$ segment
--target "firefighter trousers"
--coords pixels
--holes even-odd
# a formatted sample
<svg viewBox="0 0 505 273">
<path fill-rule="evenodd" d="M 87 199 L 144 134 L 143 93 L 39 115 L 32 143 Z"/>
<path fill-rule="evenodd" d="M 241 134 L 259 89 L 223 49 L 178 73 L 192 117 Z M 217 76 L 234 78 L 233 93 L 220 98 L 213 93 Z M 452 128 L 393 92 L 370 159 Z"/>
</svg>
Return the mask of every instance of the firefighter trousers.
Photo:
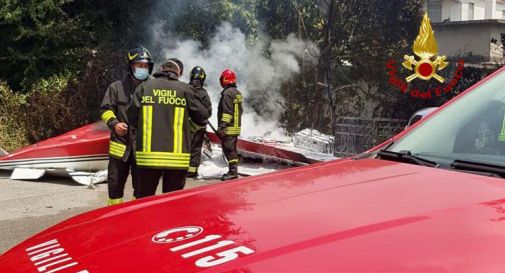
<svg viewBox="0 0 505 273">
<path fill-rule="evenodd" d="M 108 191 L 109 199 L 116 199 L 123 198 L 124 194 L 124 190 L 127 179 L 131 170 L 132 178 L 132 186 L 134 190 L 134 197 L 137 198 L 137 183 L 137 169 L 133 153 L 130 153 L 129 159 L 125 162 L 119 159 L 109 156 L 108 171 Z"/>
<path fill-rule="evenodd" d="M 201 160 L 201 157 L 202 147 L 206 131 L 205 129 L 203 130 L 199 130 L 194 133 L 192 139 L 191 148 L 190 167 L 188 171 L 190 173 L 198 173 L 198 168 L 200 164 Z"/>
<path fill-rule="evenodd" d="M 239 162 L 238 158 L 237 147 L 236 148 L 237 142 L 237 136 L 224 136 L 222 140 L 222 145 L 225 156 L 228 161 L 229 165 L 229 173 L 237 174 L 238 173 L 238 169 L 237 167 Z"/>
<path fill-rule="evenodd" d="M 187 170 L 149 169 L 151 168 L 137 168 L 137 174 L 139 178 L 138 189 L 138 198 L 141 198 L 155 195 L 157 187 L 159 183 L 160 177 L 162 177 L 162 192 L 165 193 L 183 189 L 185 185 L 186 180 Z"/>
</svg>

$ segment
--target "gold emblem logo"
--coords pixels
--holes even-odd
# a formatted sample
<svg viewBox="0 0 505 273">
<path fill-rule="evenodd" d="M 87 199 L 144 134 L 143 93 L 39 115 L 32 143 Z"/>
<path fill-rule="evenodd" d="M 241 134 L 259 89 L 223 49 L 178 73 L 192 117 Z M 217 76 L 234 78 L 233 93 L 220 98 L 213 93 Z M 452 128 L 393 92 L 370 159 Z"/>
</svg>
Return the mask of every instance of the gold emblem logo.
<svg viewBox="0 0 505 273">
<path fill-rule="evenodd" d="M 138 53 L 133 55 L 130 55 L 130 53 L 128 53 L 128 57 L 130 61 L 132 60 L 139 55 Z"/>
<path fill-rule="evenodd" d="M 436 56 L 438 52 L 438 47 L 437 42 L 434 36 L 434 32 L 432 29 L 428 15 L 425 12 L 420 28 L 419 33 L 413 45 L 413 52 L 420 58 L 419 62 L 413 55 L 405 55 L 402 65 L 406 68 L 415 72 L 406 78 L 407 83 L 417 78 L 424 80 L 428 80 L 434 78 L 441 83 L 445 82 L 444 78 L 437 74 L 436 71 L 443 70 L 449 63 L 445 60 L 447 56 Z M 433 62 L 432 60 L 435 55 L 436 57 Z"/>
</svg>

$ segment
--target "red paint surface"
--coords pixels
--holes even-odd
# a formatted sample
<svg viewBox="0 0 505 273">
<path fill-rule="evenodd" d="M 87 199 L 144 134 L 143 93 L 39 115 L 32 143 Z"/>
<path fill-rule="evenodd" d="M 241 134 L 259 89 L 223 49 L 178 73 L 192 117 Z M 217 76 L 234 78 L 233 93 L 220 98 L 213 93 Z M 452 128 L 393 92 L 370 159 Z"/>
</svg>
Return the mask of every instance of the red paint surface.
<svg viewBox="0 0 505 273">
<path fill-rule="evenodd" d="M 68 254 L 79 263 L 79 268 L 91 273 L 128 272 L 273 272 L 307 273 L 360 272 L 431 273 L 454 272 L 462 273 L 489 272 L 505 272 L 505 184 L 503 179 L 374 159 L 353 160 L 345 159 L 336 161 L 289 169 L 277 172 L 149 198 L 89 212 L 60 223 L 18 245 L 0 257 L 0 272 L 37 272 L 24 249 L 56 238 Z M 204 229 L 197 239 L 214 233 L 234 242 L 232 247 L 243 246 L 253 249 L 255 253 L 212 268 L 199 268 L 194 263 L 199 259 L 214 252 L 183 258 L 169 249 L 182 243 L 158 244 L 152 242 L 152 237 L 162 231 L 182 226 L 198 226 Z M 420 124 L 429 121 L 441 108 L 392 140 L 401 137 Z M 470 89 L 444 107 L 472 91 Z"/>
<path fill-rule="evenodd" d="M 308 272 L 403 272 L 415 273 L 446 272 L 503 272 L 505 247 L 505 185 L 501 179 L 466 174 L 450 171 L 371 159 L 355 161 L 344 160 L 285 170 L 267 175 L 164 195 L 97 210 L 72 218 L 37 235 L 4 254 L 0 259 L 0 272 L 36 272 L 25 251 L 28 247 L 56 238 L 70 255 L 89 272 Z M 208 253 L 185 259 L 168 249 L 183 243 L 163 244 L 152 243 L 151 238 L 159 232 L 181 226 L 201 226 L 204 230 L 197 238 L 215 233 L 235 242 L 231 247 L 247 246 L 256 252 L 210 269 L 198 268 L 194 262 Z"/>
<path fill-rule="evenodd" d="M 110 132 L 108 128 L 101 122 L 97 122 L 82 127 L 59 136 L 25 147 L 6 156 L 0 157 L 1 162 L 12 160 L 57 157 L 81 156 L 92 155 L 107 155 L 109 146 Z M 256 153 L 261 155 L 274 157 L 302 163 L 315 163 L 319 161 L 305 157 L 304 155 L 294 152 L 271 146 L 239 139 L 237 145 L 239 151 Z M 220 144 L 218 137 L 213 133 L 208 133 L 212 142 Z"/>
<path fill-rule="evenodd" d="M 101 122 L 95 122 L 97 123 L 90 124 L 56 137 L 25 147 L 6 156 L 0 157 L 0 161 L 27 159 L 53 157 L 84 156 L 87 155 L 107 155 L 108 152 L 110 133 L 109 129 Z"/>
<path fill-rule="evenodd" d="M 310 164 L 320 162 L 314 159 L 305 157 L 304 155 L 295 152 L 272 146 L 246 140 L 238 139 L 237 144 L 237 150 L 242 151 L 250 152 L 266 156 L 269 156 L 277 158 L 285 159 L 297 162 Z M 208 132 L 208 136 L 213 143 L 220 144 L 221 142 L 216 134 Z"/>
</svg>

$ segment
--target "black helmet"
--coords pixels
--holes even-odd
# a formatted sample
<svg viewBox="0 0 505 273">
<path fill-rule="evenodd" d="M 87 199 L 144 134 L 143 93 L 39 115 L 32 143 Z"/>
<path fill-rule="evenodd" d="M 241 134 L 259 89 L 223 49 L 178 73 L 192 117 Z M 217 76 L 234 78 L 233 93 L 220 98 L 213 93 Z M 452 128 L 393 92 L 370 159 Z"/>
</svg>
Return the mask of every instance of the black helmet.
<svg viewBox="0 0 505 273">
<path fill-rule="evenodd" d="M 177 58 L 171 58 L 169 59 L 168 60 L 168 61 L 172 61 L 176 63 L 179 69 L 179 76 L 182 76 L 184 71 L 184 66 L 182 62 L 182 61 Z"/>
<path fill-rule="evenodd" d="M 131 68 L 132 64 L 138 62 L 148 63 L 149 65 L 149 74 L 151 74 L 153 69 L 154 64 L 153 61 L 151 53 L 145 47 L 141 46 L 138 46 L 134 48 L 129 50 L 127 57 L 129 66 L 129 72 L 132 73 Z"/>
<path fill-rule="evenodd" d="M 201 82 L 199 83 L 203 86 L 206 79 L 206 74 L 203 68 L 199 66 L 195 66 L 191 71 L 190 76 L 190 82 L 192 82 L 195 80 L 197 80 Z"/>
</svg>

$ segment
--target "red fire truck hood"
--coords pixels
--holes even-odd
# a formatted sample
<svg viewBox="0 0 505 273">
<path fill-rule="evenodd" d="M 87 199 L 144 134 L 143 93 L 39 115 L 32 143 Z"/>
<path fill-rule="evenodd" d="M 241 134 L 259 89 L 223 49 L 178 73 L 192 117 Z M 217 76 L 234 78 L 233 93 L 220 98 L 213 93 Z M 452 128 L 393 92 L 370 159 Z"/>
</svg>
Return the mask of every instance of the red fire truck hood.
<svg viewBox="0 0 505 273">
<path fill-rule="evenodd" d="M 505 272 L 505 180 L 445 170 L 372 159 L 355 161 L 344 160 L 291 169 L 270 174 L 145 199 L 93 211 L 67 220 L 23 242 L 0 257 L 0 272 L 93 273 L 130 272 L 320 272 L 407 272 L 412 273 L 459 272 Z"/>
</svg>

